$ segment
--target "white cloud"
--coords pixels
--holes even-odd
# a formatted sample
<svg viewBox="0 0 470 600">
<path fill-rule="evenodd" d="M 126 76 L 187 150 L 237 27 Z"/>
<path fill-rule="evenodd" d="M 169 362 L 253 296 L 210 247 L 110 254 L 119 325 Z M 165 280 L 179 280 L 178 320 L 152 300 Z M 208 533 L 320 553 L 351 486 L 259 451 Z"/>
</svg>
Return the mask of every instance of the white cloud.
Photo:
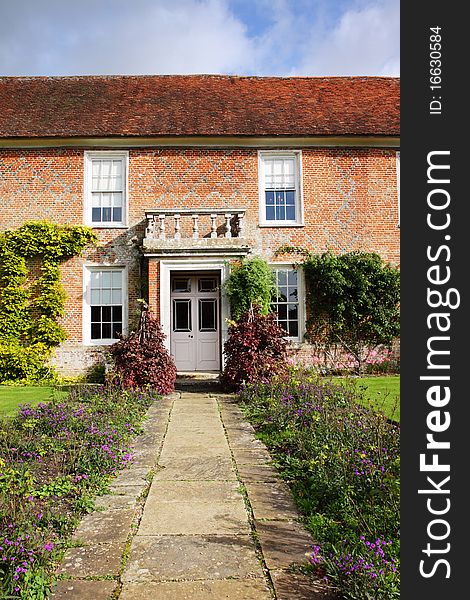
<svg viewBox="0 0 470 600">
<path fill-rule="evenodd" d="M 350 9 L 343 13 L 335 27 L 329 31 L 325 31 L 318 38 L 314 36 L 305 44 L 299 65 L 293 69 L 293 74 L 314 75 L 372 75 L 395 76 L 399 74 L 399 0 L 381 0 L 369 3 L 364 6 Z"/>
<path fill-rule="evenodd" d="M 219 73 L 269 75 L 384 75 L 399 74 L 399 0 L 202 0 L 0 0 L 0 75 L 143 74 L 174 73 Z"/>
<path fill-rule="evenodd" d="M 0 10 L 0 56 L 5 57 L 0 69 L 3 75 L 129 74 L 184 73 L 218 73 L 254 69 L 251 59 L 254 53 L 253 45 L 245 33 L 245 26 L 232 15 L 226 2 L 222 0 L 132 0 L 82 0 L 78 2 L 51 0 L 32 3 L 28 0 L 16 0 L 10 7 L 2 6 Z"/>
</svg>

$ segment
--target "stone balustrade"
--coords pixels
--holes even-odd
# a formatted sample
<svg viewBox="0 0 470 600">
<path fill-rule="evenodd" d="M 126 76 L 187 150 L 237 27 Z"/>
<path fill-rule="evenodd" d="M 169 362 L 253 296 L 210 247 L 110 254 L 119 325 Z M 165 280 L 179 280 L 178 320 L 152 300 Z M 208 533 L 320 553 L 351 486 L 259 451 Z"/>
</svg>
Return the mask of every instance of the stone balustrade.
<svg viewBox="0 0 470 600">
<path fill-rule="evenodd" d="M 147 224 L 143 246 L 144 250 L 164 250 L 169 252 L 186 249 L 187 251 L 208 248 L 213 253 L 220 249 L 232 247 L 241 248 L 244 244 L 245 209 L 218 209 L 209 208 L 205 209 L 153 209 L 145 211 Z"/>
</svg>

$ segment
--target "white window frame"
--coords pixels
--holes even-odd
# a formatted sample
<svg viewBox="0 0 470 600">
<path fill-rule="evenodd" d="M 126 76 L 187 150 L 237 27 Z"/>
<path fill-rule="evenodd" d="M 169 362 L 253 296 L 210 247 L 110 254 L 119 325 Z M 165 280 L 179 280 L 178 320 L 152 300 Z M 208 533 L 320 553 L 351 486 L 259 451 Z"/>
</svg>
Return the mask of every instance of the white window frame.
<svg viewBox="0 0 470 600">
<path fill-rule="evenodd" d="M 303 195 L 302 178 L 302 152 L 299 150 L 287 151 L 289 150 L 259 150 L 258 154 L 259 204 L 259 225 L 262 227 L 295 227 L 304 225 Z M 294 158 L 295 178 L 295 202 L 296 220 L 266 220 L 265 192 L 265 160 L 272 158 L 283 158 Z"/>
<path fill-rule="evenodd" d="M 397 225 L 399 229 L 400 225 L 400 151 L 396 151 L 396 180 L 397 186 L 398 218 L 398 223 Z"/>
<path fill-rule="evenodd" d="M 129 161 L 129 151 L 85 151 L 84 156 L 85 157 L 84 164 L 85 168 L 84 177 L 84 220 L 85 224 L 93 228 L 128 228 L 128 183 Z M 122 206 L 122 221 L 102 222 L 92 222 L 92 170 L 93 160 L 103 160 L 110 159 L 114 160 L 121 159 L 123 167 L 123 181 L 124 179 Z"/>
<path fill-rule="evenodd" d="M 304 274 L 302 269 L 290 263 L 272 263 L 268 266 L 274 271 L 275 269 L 282 270 L 297 270 L 298 302 L 298 336 L 286 336 L 287 339 L 294 343 L 298 343 L 299 344 L 303 342 L 305 334 L 306 320 L 305 287 Z"/>
<path fill-rule="evenodd" d="M 124 265 L 98 264 L 94 263 L 84 265 L 83 270 L 83 301 L 82 320 L 83 342 L 85 345 L 102 346 L 109 345 L 114 343 L 118 340 L 112 338 L 95 340 L 91 338 L 91 273 L 98 271 L 121 271 L 122 275 L 122 318 L 123 334 L 127 336 L 128 330 L 128 268 Z"/>
</svg>

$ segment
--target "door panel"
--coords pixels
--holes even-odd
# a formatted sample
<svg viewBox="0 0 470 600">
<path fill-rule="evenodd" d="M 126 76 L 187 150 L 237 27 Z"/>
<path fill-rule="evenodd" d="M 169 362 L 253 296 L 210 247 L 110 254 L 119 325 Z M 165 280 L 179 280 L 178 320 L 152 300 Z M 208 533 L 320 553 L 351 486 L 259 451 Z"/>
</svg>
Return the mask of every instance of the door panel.
<svg viewBox="0 0 470 600">
<path fill-rule="evenodd" d="M 172 326 L 170 346 L 178 371 L 211 371 L 220 369 L 220 321 L 219 308 L 220 304 L 218 287 L 219 283 L 219 277 L 212 275 L 177 275 L 171 278 L 171 322 Z"/>
</svg>

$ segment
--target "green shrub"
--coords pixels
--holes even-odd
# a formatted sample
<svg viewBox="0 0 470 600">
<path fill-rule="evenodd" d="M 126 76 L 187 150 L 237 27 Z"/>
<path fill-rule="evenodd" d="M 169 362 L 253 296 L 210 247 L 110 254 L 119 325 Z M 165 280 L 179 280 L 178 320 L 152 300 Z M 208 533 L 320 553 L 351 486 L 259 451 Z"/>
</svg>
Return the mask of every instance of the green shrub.
<svg viewBox="0 0 470 600">
<path fill-rule="evenodd" d="M 45 360 L 50 356 L 50 352 L 46 345 L 39 343 L 29 346 L 23 346 L 15 341 L 8 341 L 4 342 L 0 342 L 0 381 L 31 381 L 40 380 L 50 374 L 50 370 L 45 365 Z"/>
<path fill-rule="evenodd" d="M 259 257 L 255 257 L 250 259 L 246 259 L 239 263 L 232 266 L 230 275 L 225 285 L 226 293 L 230 301 L 232 319 L 238 320 L 242 314 L 249 310 L 251 306 L 257 304 L 260 308 L 260 312 L 265 315 L 269 313 L 271 309 L 271 304 L 277 293 L 275 282 L 274 275 L 267 262 Z"/>
</svg>

